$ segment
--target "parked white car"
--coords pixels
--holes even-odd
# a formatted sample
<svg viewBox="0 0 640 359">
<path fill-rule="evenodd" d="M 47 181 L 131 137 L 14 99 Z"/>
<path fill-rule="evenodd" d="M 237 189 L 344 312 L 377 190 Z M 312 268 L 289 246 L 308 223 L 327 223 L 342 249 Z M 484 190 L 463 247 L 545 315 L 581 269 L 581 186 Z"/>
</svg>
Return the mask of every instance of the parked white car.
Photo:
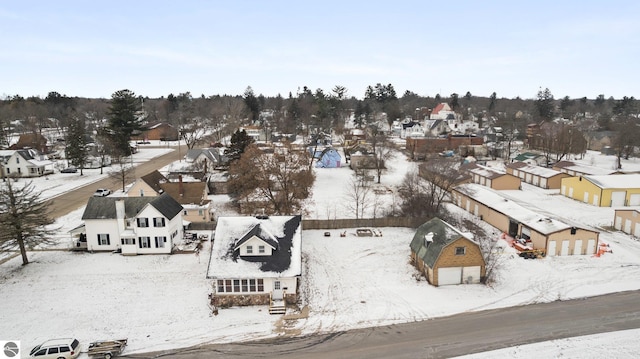
<svg viewBox="0 0 640 359">
<path fill-rule="evenodd" d="M 29 356 L 30 358 L 47 359 L 72 359 L 77 358 L 80 354 L 80 349 L 79 340 L 72 338 L 64 338 L 62 339 L 54 339 L 46 341 L 32 349 Z"/>
<path fill-rule="evenodd" d="M 112 193 L 111 192 L 109 189 L 101 188 L 100 188 L 96 190 L 93 195 L 95 197 L 102 197 L 107 196 Z"/>
</svg>

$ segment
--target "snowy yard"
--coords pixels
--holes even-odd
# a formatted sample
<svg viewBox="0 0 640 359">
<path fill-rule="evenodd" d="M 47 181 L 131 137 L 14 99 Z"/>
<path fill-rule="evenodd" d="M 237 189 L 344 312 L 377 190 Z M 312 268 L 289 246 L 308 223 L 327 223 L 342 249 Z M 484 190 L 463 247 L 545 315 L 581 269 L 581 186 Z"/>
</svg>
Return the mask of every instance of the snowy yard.
<svg viewBox="0 0 640 359">
<path fill-rule="evenodd" d="M 497 281 L 490 286 L 472 285 L 433 287 L 417 276 L 409 261 L 409 244 L 414 232 L 409 228 L 381 228 L 382 237 L 357 237 L 354 229 L 347 229 L 347 237 L 340 237 L 337 229 L 328 238 L 319 230 L 303 231 L 302 250 L 305 261 L 300 309 L 307 305 L 309 316 L 289 321 L 284 328 L 278 316 L 270 316 L 266 306 L 221 309 L 217 316 L 212 315 L 206 296 L 211 292 L 211 284 L 205 277 L 208 260 L 208 241 L 199 257 L 194 254 L 125 257 L 114 254 L 71 253 L 62 251 L 30 252 L 30 265 L 22 267 L 18 257 L 0 265 L 0 301 L 3 305 L 0 338 L 22 340 L 23 351 L 49 338 L 74 336 L 85 346 L 93 340 L 129 338 L 126 353 L 185 347 L 196 344 L 246 340 L 279 336 L 285 333 L 307 334 L 414 321 L 457 313 L 640 289 L 640 241 L 618 232 L 601 232 L 601 240 L 610 244 L 613 251 L 599 258 L 588 256 L 551 257 L 538 260 L 524 260 L 508 249 L 502 254 Z M 556 193 L 525 185 L 522 191 L 508 191 L 510 195 L 557 214 L 591 225 L 611 225 L 614 210 L 586 205 L 560 196 Z M 351 171 L 343 168 L 317 170 L 318 178 L 308 217 L 324 219 L 349 215 L 336 200 L 343 193 Z M 382 176 L 382 185 L 394 186 L 413 164 L 397 158 L 390 173 Z M 67 230 L 78 224 L 82 208 L 57 221 Z M 527 357 L 525 346 L 492 357 Z M 639 331 L 628 331 L 617 337 L 637 335 Z M 594 341 L 578 340 L 576 345 L 583 346 Z M 219 208 L 225 208 L 221 198 L 215 195 Z M 460 209 L 450 205 L 452 211 L 465 215 Z M 639 345 L 627 339 L 627 345 Z"/>
</svg>

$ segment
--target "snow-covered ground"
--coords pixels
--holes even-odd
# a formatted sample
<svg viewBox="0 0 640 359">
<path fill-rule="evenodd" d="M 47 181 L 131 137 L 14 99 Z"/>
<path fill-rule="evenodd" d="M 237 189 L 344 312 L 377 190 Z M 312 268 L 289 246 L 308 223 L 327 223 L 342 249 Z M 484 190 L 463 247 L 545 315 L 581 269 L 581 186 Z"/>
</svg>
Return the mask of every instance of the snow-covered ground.
<svg viewBox="0 0 640 359">
<path fill-rule="evenodd" d="M 381 228 L 382 237 L 356 237 L 354 229 L 347 229 L 347 237 L 340 237 L 337 230 L 329 237 L 324 236 L 325 231 L 309 230 L 303 232 L 304 279 L 300 307 L 307 307 L 309 315 L 283 324 L 279 317 L 269 315 L 266 306 L 222 309 L 214 316 L 206 298 L 212 289 L 205 276 L 208 260 L 208 242 L 200 255 L 190 254 L 127 257 L 104 253 L 71 253 L 64 251 L 29 252 L 31 263 L 23 267 L 18 257 L 0 265 L 0 301 L 3 305 L 0 338 L 22 340 L 23 351 L 49 338 L 75 336 L 85 345 L 94 340 L 128 338 L 127 353 L 184 347 L 199 344 L 256 339 L 292 334 L 307 334 L 414 321 L 463 312 L 582 297 L 640 288 L 640 242 L 620 232 L 601 232 L 601 240 L 610 244 L 613 251 L 599 258 L 589 256 L 551 257 L 538 260 L 524 260 L 508 248 L 501 254 L 500 267 L 496 280 L 491 286 L 477 285 L 433 287 L 418 276 L 409 262 L 409 246 L 414 231 L 409 228 Z M 626 331 L 595 336 L 596 340 L 578 338 L 541 344 L 534 349 L 524 346 L 488 353 L 483 357 L 529 357 L 530 350 L 555 356 L 588 358 L 612 339 L 617 344 L 609 349 L 607 357 L 625 357 L 625 353 L 640 352 L 638 341 L 630 339 L 639 331 Z M 563 216 L 591 225 L 611 225 L 613 209 L 595 207 L 565 198 L 556 192 L 525 185 L 522 191 L 509 191 L 509 195 Z M 308 209 L 307 218 L 354 218 L 341 204 L 351 173 L 347 168 L 334 169 L 316 169 L 318 178 Z M 382 179 L 382 186 L 394 187 L 414 165 L 397 156 Z M 58 220 L 63 232 L 79 224 L 82 208 Z M 229 214 L 225 196 L 212 196 L 218 213 Z M 584 164 L 597 165 L 601 161 L 608 163 L 612 158 L 589 153 Z M 622 165 L 640 169 L 640 163 L 634 160 Z M 467 214 L 453 206 L 448 207 L 462 216 Z"/>
</svg>

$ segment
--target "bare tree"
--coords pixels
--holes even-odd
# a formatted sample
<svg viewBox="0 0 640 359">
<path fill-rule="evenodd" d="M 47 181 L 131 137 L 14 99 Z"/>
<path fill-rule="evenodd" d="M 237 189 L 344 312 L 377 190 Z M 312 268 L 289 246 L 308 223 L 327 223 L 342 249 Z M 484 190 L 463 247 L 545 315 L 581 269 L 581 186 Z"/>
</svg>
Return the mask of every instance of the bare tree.
<svg viewBox="0 0 640 359">
<path fill-rule="evenodd" d="M 195 118 L 192 118 L 188 123 L 182 124 L 179 130 L 180 135 L 185 142 L 188 149 L 193 149 L 197 143 L 203 139 L 207 132 L 208 122 L 204 118 L 199 117 Z"/>
<path fill-rule="evenodd" d="M 130 157 L 120 157 L 118 161 L 119 165 L 115 168 L 109 173 L 109 177 L 110 177 L 117 181 L 121 183 L 122 187 L 122 191 L 125 192 L 126 184 L 127 186 L 128 181 L 133 180 L 135 170 L 132 164 L 127 164 L 127 159 L 130 159 Z"/>
<path fill-rule="evenodd" d="M 244 203 L 259 202 L 269 207 L 264 210 L 277 214 L 288 215 L 302 211 L 302 202 L 311 195 L 311 191 L 315 178 L 313 172 L 308 170 L 307 166 L 309 154 L 304 151 L 293 151 L 288 143 L 278 153 L 264 153 L 254 144 L 250 144 L 239 159 L 231 164 L 229 174 L 229 189 L 235 201 Z"/>
<path fill-rule="evenodd" d="M 377 183 L 381 183 L 381 178 L 382 174 L 386 171 L 386 163 L 389 159 L 393 157 L 393 148 L 384 135 L 379 133 L 375 133 L 371 138 L 371 144 L 373 157 L 372 160 L 375 171 L 377 178 Z"/>
<path fill-rule="evenodd" d="M 354 173 L 354 174 L 347 184 L 345 195 L 346 202 L 344 206 L 355 214 L 356 219 L 363 218 L 366 210 L 370 208 L 371 204 L 370 199 L 372 191 L 365 177 L 367 176 L 359 176 Z"/>
<path fill-rule="evenodd" d="M 50 202 L 43 202 L 40 198 L 41 192 L 36 192 L 31 182 L 22 187 L 16 186 L 13 178 L 9 177 L 0 186 L 0 250 L 5 251 L 12 250 L 18 247 L 22 258 L 23 265 L 29 264 L 26 250 L 41 244 L 53 244 L 51 237 L 54 231 L 45 227 L 55 222 L 48 216 L 48 207 Z"/>
<path fill-rule="evenodd" d="M 400 206 L 401 213 L 406 216 L 417 217 L 429 217 L 438 216 L 445 219 L 447 215 L 442 205 L 459 175 L 457 168 L 457 162 L 444 158 L 434 158 L 421 165 L 419 171 L 411 171 L 407 173 L 402 183 L 398 189 L 398 194 L 402 203 Z"/>
</svg>

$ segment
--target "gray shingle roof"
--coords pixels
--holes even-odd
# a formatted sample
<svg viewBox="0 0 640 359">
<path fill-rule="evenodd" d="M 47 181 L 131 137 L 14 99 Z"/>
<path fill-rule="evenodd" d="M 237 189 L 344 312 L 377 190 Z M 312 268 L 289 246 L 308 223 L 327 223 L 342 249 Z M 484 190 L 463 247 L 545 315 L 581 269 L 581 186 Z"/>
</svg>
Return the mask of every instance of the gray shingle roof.
<svg viewBox="0 0 640 359">
<path fill-rule="evenodd" d="M 168 194 L 163 194 L 156 197 L 91 197 L 88 202 L 82 217 L 83 220 L 92 219 L 116 219 L 116 208 L 115 204 L 117 200 L 123 200 L 125 204 L 125 216 L 128 218 L 134 218 L 147 204 L 151 205 L 155 208 L 167 218 L 171 219 L 181 212 L 183 207 Z"/>
<path fill-rule="evenodd" d="M 466 237 L 459 231 L 447 223 L 436 217 L 418 227 L 410 245 L 411 250 L 417 254 L 430 268 L 433 268 L 443 248 L 452 242 L 462 237 Z"/>
</svg>

